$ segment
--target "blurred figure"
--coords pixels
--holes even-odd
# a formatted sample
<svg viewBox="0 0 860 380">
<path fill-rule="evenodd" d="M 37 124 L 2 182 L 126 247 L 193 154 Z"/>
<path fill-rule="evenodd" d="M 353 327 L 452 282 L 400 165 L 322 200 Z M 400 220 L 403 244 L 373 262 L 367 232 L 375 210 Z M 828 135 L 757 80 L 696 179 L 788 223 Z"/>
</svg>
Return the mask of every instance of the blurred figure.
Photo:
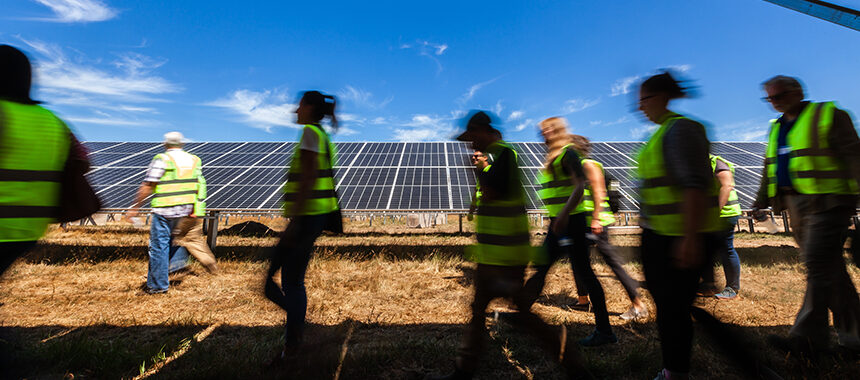
<svg viewBox="0 0 860 380">
<path fill-rule="evenodd" d="M 32 68 L 29 60 L 23 52 L 9 45 L 0 45 L 0 133 L 4 136 L 0 140 L 0 276 L 18 258 L 33 248 L 59 214 L 62 174 L 67 165 L 67 159 L 88 166 L 85 149 L 72 134 L 67 125 L 50 111 L 38 105 L 31 97 Z"/>
<path fill-rule="evenodd" d="M 631 277 L 625 270 L 621 259 L 616 249 L 609 241 L 608 226 L 616 222 L 610 206 L 608 194 L 606 177 L 601 163 L 590 158 L 592 146 L 588 138 L 580 135 L 571 135 L 573 145 L 581 154 L 581 162 L 587 180 L 582 201 L 573 212 L 583 212 L 586 217 L 586 231 L 591 233 L 588 239 L 589 244 L 594 244 L 606 263 L 612 270 L 616 277 L 622 284 L 633 305 L 624 313 L 620 317 L 625 320 L 643 319 L 648 317 L 648 310 L 638 293 L 639 283 Z M 577 277 L 577 289 L 583 289 Z"/>
<path fill-rule="evenodd" d="M 693 332 L 690 312 L 705 259 L 707 233 L 722 230 L 717 199 L 718 190 L 709 165 L 709 142 L 702 124 L 671 111 L 667 107 L 671 100 L 684 97 L 688 94 L 668 72 L 650 77 L 641 83 L 639 95 L 639 108 L 650 121 L 660 126 L 649 139 L 638 155 L 638 177 L 641 182 L 639 192 L 641 207 L 639 224 L 642 228 L 641 255 L 648 288 L 656 303 L 658 332 L 660 337 L 664 368 L 655 379 L 688 379 Z"/>
<path fill-rule="evenodd" d="M 857 203 L 860 185 L 860 140 L 849 115 L 831 102 L 816 103 L 804 100 L 804 89 L 797 79 L 784 76 L 776 76 L 764 82 L 765 99 L 782 115 L 771 124 L 766 157 L 765 168 L 754 208 L 765 208 L 770 205 L 777 212 L 787 209 L 790 215 L 791 227 L 807 269 L 807 285 L 803 303 L 788 338 L 772 337 L 772 342 L 781 348 L 801 354 L 814 354 L 829 347 L 828 309 L 832 314 L 840 348 L 860 354 L 860 299 L 845 266 L 842 243 Z"/>
<path fill-rule="evenodd" d="M 530 311 L 532 300 L 523 289 L 523 282 L 527 265 L 531 262 L 546 263 L 541 251 L 531 247 L 525 204 L 525 194 L 521 183 L 516 153 L 512 147 L 501 139 L 501 133 L 492 126 L 490 116 L 482 110 L 473 114 L 468 120 L 465 131 L 456 140 L 472 142 L 474 149 L 487 154 L 489 163 L 477 176 L 483 195 L 478 199 L 476 224 L 477 244 L 467 248 L 467 256 L 477 263 L 474 281 L 475 291 L 471 309 L 471 319 L 466 329 L 465 338 L 457 359 L 455 372 L 441 379 L 471 379 L 476 371 L 483 349 L 486 332 L 485 323 L 486 308 L 493 299 L 501 297 L 512 299 L 518 310 L 511 318 L 512 322 L 540 338 L 546 349 L 561 361 L 573 378 L 591 378 L 583 366 L 576 347 L 567 347 L 564 326 L 560 331 L 546 323 Z"/>
<path fill-rule="evenodd" d="M 287 312 L 285 347 L 278 359 L 284 359 L 300 347 L 303 340 L 307 300 L 304 278 L 313 250 L 315 241 L 323 231 L 342 232 L 342 221 L 336 193 L 333 171 L 335 164 L 335 148 L 328 134 L 321 125 L 322 119 L 329 118 L 332 129 L 337 130 L 337 120 L 335 114 L 336 99 L 316 91 L 307 91 L 302 94 L 296 113 L 296 123 L 303 125 L 300 140 L 289 167 L 287 184 L 284 189 L 284 214 L 290 221 L 274 249 L 265 283 L 265 295 Z M 274 283 L 273 277 L 277 270 L 281 271 L 281 288 Z"/>
<path fill-rule="evenodd" d="M 718 233 L 719 244 L 715 246 L 716 252 L 715 257 L 720 257 L 725 277 L 725 286 L 723 290 L 718 292 L 715 283 L 713 265 L 708 264 L 703 273 L 703 282 L 700 288 L 700 294 L 707 296 L 713 295 L 719 299 L 734 299 L 738 295 L 740 288 L 740 262 L 738 254 L 734 247 L 734 239 L 735 227 L 742 212 L 735 186 L 734 175 L 734 164 L 716 155 L 710 154 L 711 165 L 714 175 L 720 186 L 719 198 L 720 216 L 724 223 L 724 229 Z"/>
<path fill-rule="evenodd" d="M 471 162 L 473 166 L 474 166 L 478 173 L 483 172 L 486 168 L 487 170 L 489 165 L 487 161 L 487 157 L 480 151 L 475 151 L 471 157 Z M 474 191 L 470 205 L 467 218 L 471 221 L 474 217 L 473 216 L 477 209 L 477 203 L 481 196 L 480 184 L 476 182 Z"/>
<path fill-rule="evenodd" d="M 152 214 L 150 231 L 149 266 L 146 283 L 142 290 L 148 294 L 166 293 L 169 286 L 169 275 L 187 271 L 188 251 L 185 247 L 173 245 L 174 235 L 190 249 L 206 268 L 211 271 L 215 271 L 215 261 L 214 256 L 206 245 L 202 235 L 202 221 L 195 217 L 204 213 L 201 195 L 205 197 L 205 181 L 202 176 L 202 163 L 199 157 L 182 150 L 184 136 L 178 132 L 169 132 L 164 135 L 165 152 L 157 154 L 149 164 L 145 178 L 138 191 L 134 202 L 128 214 L 129 218 L 137 218 L 138 209 L 145 199 L 151 195 Z"/>
<path fill-rule="evenodd" d="M 587 179 L 582 166 L 582 160 L 572 141 L 566 120 L 559 117 L 552 117 L 539 122 L 540 131 L 547 146 L 547 157 L 539 179 L 542 187 L 538 192 L 548 212 L 550 223 L 544 244 L 549 256 L 549 263 L 538 267 L 535 275 L 530 278 L 526 286 L 530 291 L 534 301 L 540 294 L 545 284 L 547 274 L 553 262 L 569 255 L 580 298 L 586 301 L 573 307 L 588 306 L 588 297 L 590 296 L 596 325 L 593 333 L 578 342 L 584 346 L 596 346 L 617 342 L 617 338 L 612 330 L 606 305 L 604 291 L 591 266 L 590 253 L 586 236 L 586 212 L 578 206 L 582 203 L 585 186 Z"/>
</svg>

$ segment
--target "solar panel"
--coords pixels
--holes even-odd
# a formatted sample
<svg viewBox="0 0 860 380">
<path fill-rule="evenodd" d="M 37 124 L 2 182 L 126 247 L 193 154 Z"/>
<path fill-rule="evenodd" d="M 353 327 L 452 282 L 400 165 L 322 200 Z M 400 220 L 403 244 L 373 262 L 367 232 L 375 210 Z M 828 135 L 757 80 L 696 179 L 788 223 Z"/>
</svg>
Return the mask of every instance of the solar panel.
<svg viewBox="0 0 860 380">
<path fill-rule="evenodd" d="M 469 144 L 457 142 L 404 143 L 400 142 L 353 142 L 336 144 L 337 160 L 335 170 L 336 186 L 341 207 L 346 210 L 463 210 L 469 207 L 474 189 L 476 173 L 470 162 L 472 150 Z M 241 209 L 272 209 L 280 207 L 283 182 L 296 146 L 294 142 L 194 142 L 186 145 L 186 149 L 201 158 L 210 196 L 207 202 L 210 208 Z M 151 158 L 162 151 L 160 142 L 85 142 L 93 168 L 87 175 L 107 208 L 129 208 Z M 736 165 L 736 186 L 743 208 L 750 207 L 758 187 L 763 163 L 765 144 L 742 142 L 714 142 L 712 150 Z M 637 210 L 636 185 L 632 177 L 635 154 L 644 144 L 640 142 L 593 142 L 592 158 L 602 163 L 608 173 L 620 182 L 622 209 Z M 529 209 L 538 209 L 542 205 L 536 194 L 538 188 L 537 175 L 542 167 L 546 150 L 544 143 L 512 143 L 518 154 Z"/>
</svg>

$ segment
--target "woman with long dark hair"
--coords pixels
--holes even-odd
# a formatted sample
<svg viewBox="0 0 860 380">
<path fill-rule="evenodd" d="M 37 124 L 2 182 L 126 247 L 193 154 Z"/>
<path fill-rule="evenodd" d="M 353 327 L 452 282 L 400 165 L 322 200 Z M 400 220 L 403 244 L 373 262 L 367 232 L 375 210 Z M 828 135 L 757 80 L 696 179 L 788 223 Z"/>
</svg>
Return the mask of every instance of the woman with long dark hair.
<svg viewBox="0 0 860 380">
<path fill-rule="evenodd" d="M 336 101 L 334 97 L 315 91 L 306 91 L 302 96 L 296 111 L 296 122 L 303 125 L 301 136 L 288 171 L 288 178 L 284 190 L 284 212 L 290 223 L 281 235 L 272 255 L 270 267 L 266 278 L 265 295 L 287 312 L 286 340 L 281 359 L 301 345 L 304 330 L 307 301 L 304 279 L 315 241 L 323 231 L 342 232 L 342 224 L 333 175 L 335 148 L 321 123 L 327 117 L 333 129 L 337 128 L 335 109 Z M 277 287 L 272 278 L 279 268 L 281 272 L 281 288 Z"/>
</svg>

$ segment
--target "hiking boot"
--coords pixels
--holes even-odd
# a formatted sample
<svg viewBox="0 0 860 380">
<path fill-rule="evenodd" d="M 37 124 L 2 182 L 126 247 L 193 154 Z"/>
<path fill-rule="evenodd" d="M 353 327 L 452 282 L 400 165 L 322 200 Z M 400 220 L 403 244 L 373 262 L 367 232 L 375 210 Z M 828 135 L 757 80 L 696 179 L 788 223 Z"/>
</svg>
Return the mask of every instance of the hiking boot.
<svg viewBox="0 0 860 380">
<path fill-rule="evenodd" d="M 141 288 L 142 293 L 140 294 L 150 295 L 159 294 L 163 294 L 168 292 L 168 289 L 155 289 L 148 287 L 145 283 Z"/>
<path fill-rule="evenodd" d="M 212 264 L 204 266 L 208 273 L 212 275 L 216 275 L 219 273 L 219 269 L 216 263 L 212 263 Z"/>
<path fill-rule="evenodd" d="M 726 287 L 720 292 L 715 294 L 714 296 L 718 299 L 728 300 L 736 298 L 738 294 L 736 290 L 730 287 Z"/>
<path fill-rule="evenodd" d="M 619 317 L 623 320 L 628 320 L 646 319 L 649 315 L 647 308 L 638 309 L 634 306 L 632 306 Z"/>
<path fill-rule="evenodd" d="M 617 337 L 613 332 L 606 333 L 596 330 L 590 334 L 590 335 L 583 339 L 578 342 L 581 345 L 585 347 L 594 347 L 619 342 Z"/>
<path fill-rule="evenodd" d="M 586 312 L 591 310 L 591 303 L 589 302 L 584 303 L 580 303 L 577 301 L 576 303 L 569 305 L 568 306 L 569 309 L 573 310 L 582 311 L 586 311 Z"/>
</svg>

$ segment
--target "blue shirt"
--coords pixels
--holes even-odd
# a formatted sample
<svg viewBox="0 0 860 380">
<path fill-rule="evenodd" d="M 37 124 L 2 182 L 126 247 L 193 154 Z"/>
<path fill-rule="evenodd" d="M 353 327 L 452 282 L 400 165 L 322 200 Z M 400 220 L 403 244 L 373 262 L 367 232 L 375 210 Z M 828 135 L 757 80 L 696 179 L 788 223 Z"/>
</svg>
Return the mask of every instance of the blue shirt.
<svg viewBox="0 0 860 380">
<path fill-rule="evenodd" d="M 786 121 L 783 116 L 778 121 L 779 127 L 777 145 L 778 148 L 777 153 L 776 174 L 778 187 L 793 187 L 789 173 L 789 163 L 791 148 L 787 142 L 787 135 L 795 123 L 796 119 L 792 121 Z"/>
</svg>

